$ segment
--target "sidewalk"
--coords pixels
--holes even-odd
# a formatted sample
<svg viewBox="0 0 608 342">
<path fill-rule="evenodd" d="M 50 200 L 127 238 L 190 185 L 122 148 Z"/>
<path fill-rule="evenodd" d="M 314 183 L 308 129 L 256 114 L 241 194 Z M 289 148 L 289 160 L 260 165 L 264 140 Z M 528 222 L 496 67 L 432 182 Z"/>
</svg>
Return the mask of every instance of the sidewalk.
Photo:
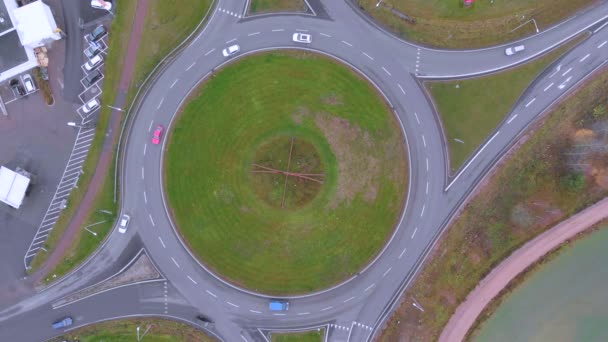
<svg viewBox="0 0 608 342">
<path fill-rule="evenodd" d="M 562 222 L 530 241 L 514 252 L 487 275 L 467 297 L 465 301 L 461 303 L 441 334 L 438 342 L 447 342 L 462 341 L 485 307 L 519 274 L 539 260 L 546 254 L 583 231 L 591 227 L 595 224 L 608 217 L 608 197 Z"/>
<path fill-rule="evenodd" d="M 95 198 L 102 186 L 106 176 L 110 173 L 108 170 L 112 162 L 112 152 L 120 130 L 120 126 L 122 118 L 122 112 L 114 110 L 111 114 L 110 122 L 108 128 L 108 134 L 104 140 L 102 151 L 97 166 L 84 198 L 57 246 L 52 252 L 40 269 L 35 272 L 30 279 L 35 285 L 50 272 L 62 259 L 66 251 L 72 244 L 75 238 L 76 234 L 82 227 L 94 203 Z M 127 92 L 133 75 L 136 59 L 137 52 L 143 31 L 145 20 L 149 5 L 149 0 L 138 0 L 132 31 L 129 40 L 127 51 L 123 65 L 121 78 L 115 102 L 113 106 L 119 108 L 123 108 L 126 104 Z"/>
</svg>

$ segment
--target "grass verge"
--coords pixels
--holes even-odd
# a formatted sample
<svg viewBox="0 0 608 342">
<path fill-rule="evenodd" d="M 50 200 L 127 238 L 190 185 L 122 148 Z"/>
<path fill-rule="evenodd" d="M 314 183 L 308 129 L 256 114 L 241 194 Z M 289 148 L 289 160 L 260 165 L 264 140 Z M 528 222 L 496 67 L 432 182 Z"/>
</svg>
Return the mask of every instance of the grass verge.
<svg viewBox="0 0 608 342">
<path fill-rule="evenodd" d="M 534 23 L 529 20 L 534 19 L 541 30 L 559 22 L 597 1 L 593 0 L 539 0 L 535 1 L 523 0 L 500 1 L 478 0 L 471 8 L 463 8 L 461 0 L 383 0 L 378 7 L 378 0 L 356 0 L 357 5 L 383 26 L 397 35 L 405 39 L 432 46 L 448 48 L 476 48 L 503 43 L 530 35 L 535 32 Z"/>
<path fill-rule="evenodd" d="M 582 34 L 543 56 L 523 65 L 498 73 L 486 76 L 462 80 L 425 82 L 425 86 L 431 95 L 441 118 L 448 143 L 451 173 L 457 171 L 469 156 L 488 136 L 492 132 L 511 110 L 524 91 L 543 70 L 583 40 L 587 38 L 588 34 Z"/>
<path fill-rule="evenodd" d="M 487 179 L 485 183 L 437 244 L 422 271 L 405 294 L 402 305 L 393 316 L 382 336 L 381 341 L 410 340 L 436 340 L 450 317 L 467 295 L 490 270 L 513 251 L 551 226 L 587 206 L 608 195 L 608 152 L 603 148 L 608 142 L 605 130 L 608 125 L 605 94 L 608 90 L 608 74 L 604 70 L 597 73 L 595 78 L 583 84 L 532 129 L 537 131 L 526 134 L 516 146 Z M 423 306 L 424 312 L 417 311 L 411 304 L 412 296 Z"/>
<path fill-rule="evenodd" d="M 125 107 L 129 107 L 138 87 L 157 64 L 174 48 L 193 31 L 203 18 L 213 0 L 201 0 L 193 4 L 186 0 L 165 1 L 161 0 L 151 0 L 144 31 L 141 40 L 133 79 L 128 94 L 128 103 Z M 84 225 L 97 234 L 96 236 L 83 229 L 76 237 L 62 260 L 49 274 L 45 281 L 47 283 L 66 274 L 79 265 L 96 250 L 114 225 L 118 207 L 114 200 L 114 162 L 113 162 L 101 190 L 97 195 L 92 210 L 88 215 Z M 40 251 L 31 263 L 30 274 L 40 267 L 57 244 L 75 213 L 85 194 L 98 161 L 112 110 L 104 105 L 101 111 L 96 130 L 96 134 L 83 169 L 84 173 L 78 183 L 78 188 L 73 190 L 68 201 L 68 207 L 64 210 L 44 246 L 49 252 Z M 109 47 L 105 62 L 106 66 L 102 98 L 103 104 L 113 104 L 116 96 L 137 3 L 136 1 L 119 2 L 109 36 Z M 116 147 L 115 145 L 112 160 L 115 160 Z M 99 210 L 109 211 L 110 215 Z"/>
<path fill-rule="evenodd" d="M 271 333 L 271 342 L 320 342 L 324 340 L 325 333 L 324 329 L 320 329 L 322 330 L 308 332 L 294 333 Z"/>
<path fill-rule="evenodd" d="M 249 14 L 273 13 L 274 12 L 293 12 L 306 11 L 307 9 L 306 3 L 302 0 L 251 0 L 250 6 L 248 10 Z"/>
<path fill-rule="evenodd" d="M 165 168 L 166 192 L 178 227 L 193 252 L 217 273 L 242 286 L 272 294 L 302 293 L 321 289 L 350 277 L 374 257 L 391 233 L 402 211 L 407 191 L 407 163 L 403 137 L 398 123 L 374 88 L 351 70 L 334 61 L 315 54 L 290 51 L 255 55 L 237 62 L 221 70 L 196 91 L 176 122 L 169 137 Z M 257 171 L 265 167 L 306 174 L 309 179 L 281 176 Z M 323 173 L 321 188 L 316 188 L 312 174 Z M 295 142 L 291 151 L 289 142 L 293 137 Z"/>
<path fill-rule="evenodd" d="M 150 328 L 142 340 L 149 342 L 183 342 L 190 341 L 211 342 L 216 340 L 189 325 L 180 322 L 169 320 L 151 318 L 149 319 L 137 319 L 117 320 L 104 322 L 83 327 L 51 340 L 51 342 L 58 342 L 66 340 L 72 341 L 77 340 L 84 342 L 113 342 L 138 341 L 137 336 L 137 327 L 140 327 L 140 338 L 149 326 Z"/>
</svg>

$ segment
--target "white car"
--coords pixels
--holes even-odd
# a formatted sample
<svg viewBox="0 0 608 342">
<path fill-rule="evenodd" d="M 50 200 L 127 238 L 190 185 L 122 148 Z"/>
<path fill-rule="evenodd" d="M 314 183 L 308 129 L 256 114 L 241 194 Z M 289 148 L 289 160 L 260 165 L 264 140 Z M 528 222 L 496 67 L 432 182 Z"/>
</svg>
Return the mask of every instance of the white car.
<svg viewBox="0 0 608 342">
<path fill-rule="evenodd" d="M 130 216 L 126 214 L 124 214 L 121 219 L 119 225 L 119 230 L 118 228 L 119 233 L 123 234 L 126 233 L 128 225 L 130 220 Z"/>
<path fill-rule="evenodd" d="M 239 52 L 240 50 L 240 49 L 239 45 L 232 45 L 227 48 L 223 49 L 222 53 L 224 57 L 228 57 L 233 55 Z"/>
<path fill-rule="evenodd" d="M 82 106 L 82 113 L 83 111 L 86 115 L 87 114 L 94 110 L 101 105 L 100 104 L 97 100 L 98 99 L 93 99 L 89 101 Z"/>
<path fill-rule="evenodd" d="M 310 34 L 300 33 L 294 33 L 292 38 L 293 42 L 300 43 L 310 44 L 312 42 L 312 38 Z"/>
<path fill-rule="evenodd" d="M 30 74 L 26 74 L 22 76 L 22 77 L 25 89 L 28 94 L 31 93 L 33 93 L 36 89 L 32 78 Z"/>
<path fill-rule="evenodd" d="M 84 66 L 87 71 L 90 71 L 94 69 L 98 66 L 103 62 L 103 57 L 100 55 L 95 55 L 97 56 L 93 56 L 90 60 L 86 62 Z"/>
<path fill-rule="evenodd" d="M 524 45 L 519 45 L 517 46 L 506 48 L 505 53 L 508 56 L 510 56 L 525 50 L 525 49 Z"/>
<path fill-rule="evenodd" d="M 91 7 L 99 9 L 103 9 L 109 11 L 110 11 L 112 7 L 112 3 L 110 1 L 96 0 L 91 0 L 90 5 L 91 3 Z"/>
</svg>

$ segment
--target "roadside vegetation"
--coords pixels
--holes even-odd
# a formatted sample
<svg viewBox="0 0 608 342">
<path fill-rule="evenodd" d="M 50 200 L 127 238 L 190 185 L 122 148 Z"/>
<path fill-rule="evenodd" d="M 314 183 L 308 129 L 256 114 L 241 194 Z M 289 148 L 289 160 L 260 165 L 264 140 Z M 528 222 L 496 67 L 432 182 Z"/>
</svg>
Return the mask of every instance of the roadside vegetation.
<svg viewBox="0 0 608 342">
<path fill-rule="evenodd" d="M 324 340 L 325 331 L 326 330 L 322 329 L 318 331 L 303 332 L 299 333 L 271 333 L 271 342 L 320 342 Z"/>
<path fill-rule="evenodd" d="M 196 91 L 176 121 L 169 136 L 164 174 L 168 200 L 179 230 L 195 255 L 218 274 L 242 286 L 265 293 L 290 294 L 319 290 L 344 280 L 353 275 L 376 255 L 399 221 L 407 191 L 407 160 L 403 137 L 398 123 L 374 88 L 348 68 L 334 61 L 315 54 L 292 51 L 254 55 L 234 63 L 219 71 Z M 291 172 L 290 177 L 275 170 Z"/>
<path fill-rule="evenodd" d="M 140 328 L 139 334 L 140 340 L 150 342 L 186 342 L 193 341 L 208 342 L 217 341 L 202 331 L 183 323 L 175 321 L 155 318 L 148 319 L 133 319 L 108 321 L 79 328 L 57 338 L 51 340 L 51 342 L 72 341 L 77 340 L 83 342 L 115 342 L 138 341 L 137 336 L 137 327 Z M 147 333 L 142 337 L 142 336 L 147 329 Z"/>
<path fill-rule="evenodd" d="M 84 197 L 98 162 L 112 110 L 104 104 L 114 104 L 125 58 L 137 2 L 133 1 L 124 1 L 116 4 L 116 14 L 111 25 L 108 40 L 109 47 L 105 59 L 105 67 L 102 100 L 103 105 L 97 124 L 95 137 L 83 168 L 84 174 L 80 177 L 77 188 L 73 189 L 68 200 L 68 206 L 62 213 L 44 246 L 48 252 L 40 251 L 32 261 L 29 272 L 33 273 L 41 266 L 60 240 Z M 187 0 L 164 1 L 160 0 L 151 0 L 138 52 L 134 76 L 129 89 L 125 109 L 129 107 L 139 87 L 145 78 L 162 58 L 174 48 L 194 30 L 207 12 L 212 0 L 201 0 L 193 4 Z M 86 260 L 100 245 L 113 227 L 119 206 L 114 201 L 114 174 L 116 146 L 115 144 L 111 165 L 84 225 L 90 232 L 83 228 L 76 237 L 62 259 L 43 281 L 48 283 L 66 274 Z"/>
<path fill-rule="evenodd" d="M 307 7 L 304 0 L 251 0 L 250 5 L 248 10 L 249 14 L 273 13 L 274 12 L 293 12 L 306 11 Z"/>
<path fill-rule="evenodd" d="M 596 1 L 592 0 L 539 0 L 535 1 L 523 0 L 498 1 L 476 0 L 473 6 L 465 8 L 462 0 L 383 0 L 378 7 L 378 0 L 355 0 L 358 6 L 383 26 L 402 38 L 427 45 L 448 48 L 476 48 L 508 42 L 535 33 L 533 18 L 541 31 L 573 15 Z"/>
<path fill-rule="evenodd" d="M 457 307 L 477 284 L 493 267 L 526 242 L 565 218 L 608 195 L 608 121 L 607 100 L 605 95 L 608 91 L 608 73 L 603 70 L 567 98 L 529 132 L 493 172 L 438 242 L 422 271 L 404 295 L 402 305 L 393 316 L 382 336 L 381 341 L 412 340 L 436 340 L 447 322 Z M 425 309 L 423 313 L 412 306 L 412 297 Z"/>
<path fill-rule="evenodd" d="M 457 171 L 473 151 L 477 149 L 490 134 L 509 113 L 524 91 L 542 71 L 583 40 L 587 38 L 587 34 L 583 34 L 543 56 L 525 64 L 505 71 L 481 77 L 451 81 L 435 81 L 425 82 L 425 86 L 431 95 L 441 118 L 449 148 L 450 166 L 451 172 Z"/>
</svg>

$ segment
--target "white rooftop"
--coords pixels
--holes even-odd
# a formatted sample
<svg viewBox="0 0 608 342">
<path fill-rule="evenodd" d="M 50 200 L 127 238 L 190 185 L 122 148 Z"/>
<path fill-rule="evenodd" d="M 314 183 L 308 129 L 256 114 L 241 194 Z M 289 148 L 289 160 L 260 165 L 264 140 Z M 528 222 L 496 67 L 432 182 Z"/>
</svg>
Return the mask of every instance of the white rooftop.
<svg viewBox="0 0 608 342">
<path fill-rule="evenodd" d="M 19 35 L 22 45 L 32 48 L 43 46 L 48 41 L 62 39 L 57 31 L 57 25 L 49 7 L 41 1 L 36 1 L 13 10 L 14 25 Z"/>
<path fill-rule="evenodd" d="M 22 203 L 26 193 L 26 191 L 30 182 L 30 179 L 3 166 L 0 166 L 0 201 L 5 203 L 14 208 L 18 209 Z"/>
</svg>

